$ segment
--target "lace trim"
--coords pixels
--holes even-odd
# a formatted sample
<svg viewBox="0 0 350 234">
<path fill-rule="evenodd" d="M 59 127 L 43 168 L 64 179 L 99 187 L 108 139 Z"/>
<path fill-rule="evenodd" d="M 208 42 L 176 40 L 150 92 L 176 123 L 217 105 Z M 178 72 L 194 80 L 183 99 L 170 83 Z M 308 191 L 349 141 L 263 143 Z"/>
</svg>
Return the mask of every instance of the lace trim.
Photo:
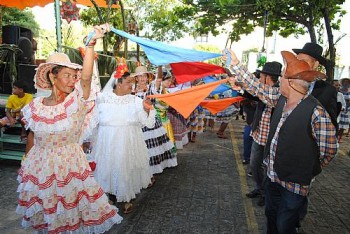
<svg viewBox="0 0 350 234">
<path fill-rule="evenodd" d="M 105 103 L 118 104 L 127 104 L 135 102 L 135 100 L 136 96 L 130 94 L 121 96 L 119 96 L 113 93 L 100 93 L 102 94 L 98 95 L 97 102 L 97 104 Z"/>
<path fill-rule="evenodd" d="M 71 115 L 75 113 L 79 110 L 79 102 L 87 108 L 91 105 L 91 102 L 95 101 L 100 89 L 96 82 L 92 82 L 91 87 L 90 96 L 86 101 L 83 97 L 83 91 L 79 81 L 77 82 L 75 88 L 73 92 L 67 96 L 63 103 L 53 106 L 47 106 L 43 105 L 43 97 L 39 97 L 33 100 L 29 105 L 25 106 L 22 110 L 23 115 L 23 119 L 26 123 L 25 127 L 34 131 L 41 131 L 50 132 L 69 130 L 72 126 L 73 118 L 72 120 Z M 93 131 L 89 128 L 83 130 L 82 139 L 87 137 Z M 91 115 L 86 118 L 95 122 L 97 117 L 93 116 L 94 113 L 93 110 Z M 89 125 L 85 123 L 86 127 Z"/>
</svg>

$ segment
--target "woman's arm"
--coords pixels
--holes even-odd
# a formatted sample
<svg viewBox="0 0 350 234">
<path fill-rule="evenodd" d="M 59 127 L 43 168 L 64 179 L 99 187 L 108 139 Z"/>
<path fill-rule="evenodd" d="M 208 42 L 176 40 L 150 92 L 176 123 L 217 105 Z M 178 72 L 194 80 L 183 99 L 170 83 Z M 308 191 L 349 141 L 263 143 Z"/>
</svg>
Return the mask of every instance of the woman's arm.
<svg viewBox="0 0 350 234">
<path fill-rule="evenodd" d="M 27 142 L 25 152 L 26 156 L 32 147 L 33 147 L 34 143 L 34 132 L 30 131 L 29 132 L 27 136 Z"/>
<path fill-rule="evenodd" d="M 105 33 L 110 31 L 110 29 L 109 24 L 105 24 L 98 26 L 94 26 L 94 31 L 95 33 L 88 45 L 86 47 L 85 56 L 83 60 L 83 66 L 81 78 L 80 82 L 83 92 L 83 97 L 85 100 L 89 98 L 90 94 L 91 87 L 91 83 L 93 71 L 94 57 L 94 45 L 96 44 L 96 40 L 103 37 Z"/>
</svg>

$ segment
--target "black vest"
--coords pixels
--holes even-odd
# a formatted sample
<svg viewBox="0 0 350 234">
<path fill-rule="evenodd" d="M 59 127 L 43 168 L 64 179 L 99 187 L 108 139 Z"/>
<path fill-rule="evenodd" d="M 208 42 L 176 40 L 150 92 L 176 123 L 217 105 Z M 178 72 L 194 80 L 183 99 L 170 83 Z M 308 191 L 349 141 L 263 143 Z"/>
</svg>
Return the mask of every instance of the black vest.
<svg viewBox="0 0 350 234">
<path fill-rule="evenodd" d="M 310 185 L 312 178 L 321 172 L 321 168 L 319 158 L 319 148 L 315 140 L 312 135 L 311 120 L 314 108 L 320 103 L 311 95 L 298 104 L 296 108 L 292 111 L 283 124 L 279 132 L 278 140 L 276 149 L 274 165 L 274 170 L 277 174 L 278 178 L 283 181 L 297 183 L 303 185 Z M 272 139 L 275 133 L 279 122 L 282 116 L 283 109 L 285 105 L 286 99 L 282 94 L 273 113 L 266 147 L 265 150 L 265 157 L 268 157 Z"/>
</svg>

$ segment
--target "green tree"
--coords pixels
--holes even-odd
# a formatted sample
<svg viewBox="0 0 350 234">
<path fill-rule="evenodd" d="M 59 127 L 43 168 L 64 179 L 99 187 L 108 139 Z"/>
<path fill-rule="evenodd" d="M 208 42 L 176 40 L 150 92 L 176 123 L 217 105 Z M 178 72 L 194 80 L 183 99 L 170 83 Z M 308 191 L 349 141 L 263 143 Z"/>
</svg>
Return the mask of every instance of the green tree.
<svg viewBox="0 0 350 234">
<path fill-rule="evenodd" d="M 14 25 L 23 27 L 31 30 L 33 34 L 34 37 L 38 36 L 40 28 L 39 24 L 35 21 L 35 18 L 31 10 L 32 9 L 27 8 L 22 11 L 18 10 L 20 9 L 14 8 L 0 7 L 1 8 L 2 8 L 2 26 L 9 25 Z"/>
<path fill-rule="evenodd" d="M 231 42 L 240 40 L 240 35 L 252 33 L 256 26 L 264 26 L 266 21 L 266 35 L 271 35 L 273 31 L 279 31 L 279 34 L 285 37 L 292 35 L 297 35 L 309 33 L 311 42 L 317 42 L 322 39 L 317 37 L 317 28 L 325 27 L 327 35 L 329 54 L 329 63 L 325 66 L 329 80 L 333 79 L 334 74 L 335 56 L 336 55 L 332 29 L 333 30 L 339 29 L 341 18 L 345 11 L 341 10 L 340 6 L 346 0 L 308 0 L 304 1 L 296 0 L 260 0 L 256 1 L 248 0 L 228 0 L 200 1 L 184 0 L 184 6 L 176 8 L 176 13 L 182 21 L 187 21 L 191 20 L 194 24 L 194 31 L 201 33 L 207 33 L 211 32 L 214 36 L 225 31 L 219 27 L 225 24 L 231 24 L 232 26 L 229 35 Z"/>
</svg>

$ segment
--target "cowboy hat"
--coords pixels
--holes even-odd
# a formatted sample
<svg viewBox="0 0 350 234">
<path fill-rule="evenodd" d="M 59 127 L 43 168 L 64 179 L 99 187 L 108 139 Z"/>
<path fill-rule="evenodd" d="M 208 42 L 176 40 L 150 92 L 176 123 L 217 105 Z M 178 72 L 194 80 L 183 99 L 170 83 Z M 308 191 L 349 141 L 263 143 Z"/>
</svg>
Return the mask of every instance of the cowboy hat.
<svg viewBox="0 0 350 234">
<path fill-rule="evenodd" d="M 257 72 L 269 75 L 276 76 L 281 76 L 282 63 L 281 65 L 279 62 L 269 62 L 265 63 L 262 70 L 256 70 Z"/>
<path fill-rule="evenodd" d="M 288 51 L 283 51 L 281 52 L 284 62 L 286 68 L 285 69 L 284 78 L 291 79 L 298 79 L 303 80 L 309 82 L 311 82 L 317 78 L 321 78 L 322 79 L 326 77 L 326 75 L 318 71 L 312 70 L 308 63 L 304 61 L 297 59 L 297 57 L 292 53 Z"/>
<path fill-rule="evenodd" d="M 322 56 L 323 50 L 323 48 L 319 45 L 315 43 L 309 42 L 310 43 L 306 43 L 302 49 L 291 49 L 297 54 L 301 53 L 306 54 L 316 59 L 321 65 L 325 66 L 327 62 L 327 59 Z"/>
<path fill-rule="evenodd" d="M 38 88 L 46 90 L 50 90 L 52 89 L 52 85 L 47 76 L 47 73 L 51 71 L 53 67 L 58 66 L 62 66 L 67 67 L 73 69 L 82 69 L 82 66 L 78 64 L 74 63 L 72 63 L 67 55 L 63 53 L 54 53 L 48 57 L 45 63 L 41 63 L 36 70 L 35 76 L 34 77 L 35 87 Z"/>
</svg>

